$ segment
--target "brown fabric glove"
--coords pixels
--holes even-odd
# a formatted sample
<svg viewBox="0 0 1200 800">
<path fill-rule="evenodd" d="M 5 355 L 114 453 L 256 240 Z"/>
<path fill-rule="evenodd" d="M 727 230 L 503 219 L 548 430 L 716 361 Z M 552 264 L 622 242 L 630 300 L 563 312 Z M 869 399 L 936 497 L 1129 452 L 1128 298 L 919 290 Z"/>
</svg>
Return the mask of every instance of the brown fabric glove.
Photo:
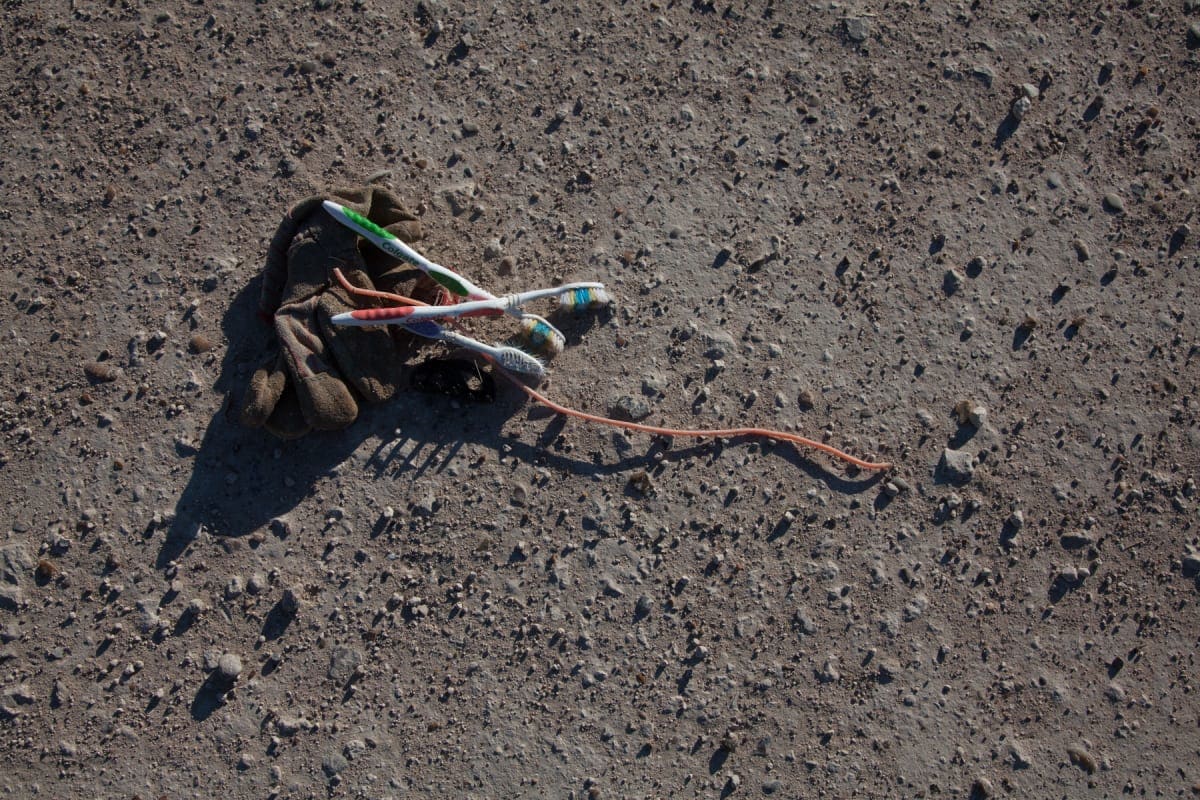
<svg viewBox="0 0 1200 800">
<path fill-rule="evenodd" d="M 281 438 L 295 438 L 313 430 L 338 430 L 350 425 L 358 415 L 358 396 L 371 403 L 389 399 L 398 387 L 400 357 L 390 331 L 385 328 L 337 327 L 329 321 L 333 315 L 369 304 L 360 297 L 352 297 L 333 279 L 332 270 L 339 267 L 354 286 L 394 291 L 414 274 L 340 224 L 322 208 L 322 201 L 329 198 L 348 206 L 410 243 L 423 238 L 419 221 L 390 190 L 372 186 L 308 198 L 291 208 L 273 237 L 264 270 L 259 312 L 273 319 L 279 354 L 253 374 L 238 413 L 243 424 L 253 427 L 263 426 Z"/>
</svg>

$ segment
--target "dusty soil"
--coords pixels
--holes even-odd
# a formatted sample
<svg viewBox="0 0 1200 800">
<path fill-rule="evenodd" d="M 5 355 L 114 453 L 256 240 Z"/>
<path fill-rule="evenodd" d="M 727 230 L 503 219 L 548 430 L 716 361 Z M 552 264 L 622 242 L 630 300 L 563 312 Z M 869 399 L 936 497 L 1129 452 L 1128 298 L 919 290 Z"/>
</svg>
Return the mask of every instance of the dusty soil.
<svg viewBox="0 0 1200 800">
<path fill-rule="evenodd" d="M 4 150 L 1 160 L 3 545 L 0 551 L 0 785 L 10 797 L 929 797 L 1191 796 L 1200 790 L 1197 585 L 1198 350 L 1197 157 L 1200 152 L 1200 6 L 1191 0 L 1091 4 L 1071 14 L 1030 3 L 509 3 L 241 2 L 175 3 L 8 0 L 0 30 Z M 565 322 L 570 347 L 552 363 L 549 395 L 592 412 L 647 404 L 651 422 L 692 426 L 758 425 L 795 430 L 897 467 L 882 477 L 768 441 L 672 442 L 561 421 L 502 384 L 494 403 L 473 404 L 412 392 L 366 412 L 350 430 L 284 443 L 236 425 L 227 411 L 270 343 L 254 308 L 266 243 L 287 205 L 317 189 L 369 179 L 395 187 L 423 215 L 425 252 L 499 293 L 567 280 L 605 280 L 617 301 L 612 313 Z M 490 340 L 507 322 L 473 323 Z"/>
</svg>

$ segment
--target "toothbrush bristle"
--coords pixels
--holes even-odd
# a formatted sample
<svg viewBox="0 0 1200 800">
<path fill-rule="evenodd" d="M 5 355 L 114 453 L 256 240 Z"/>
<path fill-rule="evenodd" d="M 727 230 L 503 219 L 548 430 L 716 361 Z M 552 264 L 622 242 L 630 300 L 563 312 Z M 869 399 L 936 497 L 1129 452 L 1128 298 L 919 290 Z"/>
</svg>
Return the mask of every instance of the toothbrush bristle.
<svg viewBox="0 0 1200 800">
<path fill-rule="evenodd" d="M 527 318 L 521 321 L 521 329 L 520 340 L 536 352 L 545 356 L 554 356 L 562 352 L 565 347 L 565 337 L 558 331 L 543 321 L 538 319 Z"/>
<path fill-rule="evenodd" d="M 515 347 L 501 347 L 495 357 L 497 364 L 505 369 L 539 378 L 544 377 L 545 371 L 542 362 L 537 358 Z"/>
<path fill-rule="evenodd" d="M 611 303 L 611 298 L 603 288 L 580 288 L 571 290 L 561 298 L 561 302 L 564 307 L 577 311 L 605 306 Z"/>
</svg>

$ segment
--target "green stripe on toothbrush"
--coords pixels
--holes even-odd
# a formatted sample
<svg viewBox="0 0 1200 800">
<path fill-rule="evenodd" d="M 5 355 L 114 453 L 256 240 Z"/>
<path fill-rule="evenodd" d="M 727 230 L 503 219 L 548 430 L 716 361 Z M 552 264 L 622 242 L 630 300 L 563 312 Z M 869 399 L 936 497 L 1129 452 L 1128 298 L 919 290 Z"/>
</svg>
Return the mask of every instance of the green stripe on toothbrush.
<svg viewBox="0 0 1200 800">
<path fill-rule="evenodd" d="M 438 283 L 458 296 L 466 297 L 471 294 L 466 287 L 454 277 L 429 263 L 423 263 L 413 258 L 411 253 L 395 243 L 403 244 L 401 240 L 393 234 L 352 209 L 341 206 L 340 211 L 353 224 L 376 238 L 376 244 L 391 256 L 420 268 Z"/>
</svg>

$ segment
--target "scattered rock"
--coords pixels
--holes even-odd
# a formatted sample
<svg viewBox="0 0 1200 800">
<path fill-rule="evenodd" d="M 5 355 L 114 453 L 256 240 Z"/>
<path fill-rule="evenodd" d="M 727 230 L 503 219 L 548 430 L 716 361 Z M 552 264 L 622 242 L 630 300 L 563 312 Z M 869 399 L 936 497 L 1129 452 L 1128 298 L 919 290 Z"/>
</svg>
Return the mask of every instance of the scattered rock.
<svg viewBox="0 0 1200 800">
<path fill-rule="evenodd" d="M 1055 580 L 1065 587 L 1073 587 L 1077 586 L 1090 577 L 1091 573 L 1089 567 L 1077 567 L 1070 565 L 1060 568 Z"/>
<path fill-rule="evenodd" d="M 1085 746 L 1081 742 L 1067 747 L 1067 754 L 1071 763 L 1089 774 L 1093 774 L 1097 771 L 1098 765 L 1096 760 Z"/>
<path fill-rule="evenodd" d="M 601 580 L 601 587 L 604 594 L 613 597 L 622 597 L 625 593 L 621 586 L 610 576 L 604 576 Z"/>
<path fill-rule="evenodd" d="M 191 338 L 189 342 L 189 347 L 190 351 L 196 354 L 204 353 L 213 349 L 214 345 L 211 339 L 203 333 L 196 333 Z"/>
<path fill-rule="evenodd" d="M 1032 762 L 1028 756 L 1023 746 L 1016 742 L 1010 742 L 1008 752 L 1010 758 L 1014 769 L 1026 769 L 1032 766 Z"/>
<path fill-rule="evenodd" d="M 1094 539 L 1090 534 L 1080 531 L 1063 534 L 1060 538 L 1060 545 L 1065 549 L 1078 549 L 1092 545 L 1094 543 Z"/>
<path fill-rule="evenodd" d="M 330 658 L 330 665 L 327 672 L 328 677 L 333 680 L 339 685 L 343 685 L 349 682 L 351 678 L 362 664 L 364 659 L 361 651 L 355 648 L 346 646 L 338 646 L 332 650 Z"/>
<path fill-rule="evenodd" d="M 630 474 L 628 483 L 631 488 L 643 495 L 649 496 L 655 494 L 655 487 L 652 479 L 649 473 L 643 469 L 639 469 Z"/>
<path fill-rule="evenodd" d="M 310 727 L 310 723 L 305 719 L 301 717 L 289 716 L 281 716 L 275 719 L 274 726 L 275 730 L 280 736 L 289 737 L 294 736 L 300 732 L 306 730 Z"/>
<path fill-rule="evenodd" d="M 448 205 L 453 216 L 459 216 L 469 211 L 474 202 L 477 190 L 476 183 L 468 181 L 441 188 L 441 195 Z"/>
<path fill-rule="evenodd" d="M 943 451 L 940 467 L 943 473 L 949 480 L 960 483 L 969 482 L 974 476 L 977 465 L 977 461 L 975 455 L 965 450 L 955 450 L 946 447 Z"/>
<path fill-rule="evenodd" d="M 291 588 L 287 588 L 283 593 L 278 604 L 280 611 L 290 616 L 295 616 L 299 611 L 301 607 L 301 603 L 298 592 Z"/>
<path fill-rule="evenodd" d="M 106 383 L 115 381 L 120 378 L 122 371 L 118 366 L 105 362 L 89 362 L 84 365 L 83 369 L 86 376 L 92 381 L 98 383 Z"/>
<path fill-rule="evenodd" d="M 965 277 L 957 269 L 951 268 L 944 273 L 943 280 L 943 289 L 947 295 L 952 295 L 960 289 L 965 281 Z"/>
<path fill-rule="evenodd" d="M 1125 213 L 1125 204 L 1122 198 L 1117 194 L 1113 192 L 1109 192 L 1104 195 L 1102 202 L 1104 209 L 1111 214 L 1120 215 Z"/>
<path fill-rule="evenodd" d="M 651 406 L 645 399 L 628 395 L 622 395 L 610 403 L 609 414 L 616 419 L 626 421 L 639 421 L 651 415 Z"/>
<path fill-rule="evenodd" d="M 225 681 L 232 682 L 242 673 L 243 665 L 241 659 L 237 655 L 230 653 L 224 653 L 219 660 L 217 670 L 220 677 Z"/>
<path fill-rule="evenodd" d="M 922 616 L 928 608 L 929 604 L 928 596 L 922 593 L 918 593 L 912 597 L 903 610 L 903 615 L 905 620 L 910 622 L 915 620 Z"/>
<path fill-rule="evenodd" d="M 337 775 L 349 766 L 349 762 L 341 752 L 333 751 L 326 755 L 322 762 L 322 768 L 326 775 L 331 778 Z"/>
<path fill-rule="evenodd" d="M 985 800 L 994 796 L 994 787 L 990 780 L 986 777 L 980 776 L 973 781 L 972 792 L 972 797 L 976 797 Z"/>
<path fill-rule="evenodd" d="M 1021 95 L 1011 104 L 1010 112 L 1013 118 L 1019 122 L 1023 119 L 1032 106 L 1032 100 L 1025 95 Z"/>
<path fill-rule="evenodd" d="M 35 568 L 37 562 L 23 544 L 9 544 L 0 549 L 0 577 L 7 583 L 15 585 L 20 584 Z"/>
<path fill-rule="evenodd" d="M 853 17 L 849 17 L 844 20 L 844 29 L 847 37 L 853 42 L 860 43 L 866 40 L 870 34 L 870 25 L 868 20 L 861 18 Z"/>
</svg>

